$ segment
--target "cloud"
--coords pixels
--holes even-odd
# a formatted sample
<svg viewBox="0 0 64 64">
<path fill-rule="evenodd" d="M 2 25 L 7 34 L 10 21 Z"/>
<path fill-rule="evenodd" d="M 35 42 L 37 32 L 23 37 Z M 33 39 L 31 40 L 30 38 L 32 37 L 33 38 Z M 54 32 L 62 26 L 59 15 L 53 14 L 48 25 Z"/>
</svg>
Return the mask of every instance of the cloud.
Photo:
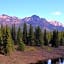
<svg viewBox="0 0 64 64">
<path fill-rule="evenodd" d="M 52 15 L 60 16 L 62 13 L 63 12 L 55 11 L 57 12 L 53 12 Z"/>
</svg>

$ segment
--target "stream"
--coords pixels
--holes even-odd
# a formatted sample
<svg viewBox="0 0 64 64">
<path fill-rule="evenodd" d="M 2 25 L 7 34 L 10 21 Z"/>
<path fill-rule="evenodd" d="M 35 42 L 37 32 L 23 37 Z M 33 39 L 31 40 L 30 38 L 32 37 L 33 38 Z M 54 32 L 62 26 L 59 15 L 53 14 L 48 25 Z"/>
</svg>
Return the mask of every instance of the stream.
<svg viewBox="0 0 64 64">
<path fill-rule="evenodd" d="M 64 59 L 59 59 L 59 62 L 58 60 L 56 64 L 64 64 Z M 48 61 L 48 64 L 54 64 L 50 58 Z"/>
<path fill-rule="evenodd" d="M 55 59 L 51 60 L 53 59 L 51 59 L 43 61 L 42 60 L 37 62 L 38 63 L 29 63 L 32 64 L 64 64 L 64 58 L 59 58 Z"/>
</svg>

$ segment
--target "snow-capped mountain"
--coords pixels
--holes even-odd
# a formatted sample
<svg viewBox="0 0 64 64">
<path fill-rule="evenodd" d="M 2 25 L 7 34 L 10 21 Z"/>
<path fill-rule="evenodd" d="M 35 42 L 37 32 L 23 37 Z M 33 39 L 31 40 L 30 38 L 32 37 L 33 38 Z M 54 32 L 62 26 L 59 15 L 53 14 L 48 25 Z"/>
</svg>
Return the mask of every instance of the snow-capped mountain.
<svg viewBox="0 0 64 64">
<path fill-rule="evenodd" d="M 56 28 L 59 32 L 60 31 L 64 30 L 64 26 L 62 25 L 63 24 L 56 21 L 55 22 L 49 21 L 44 18 L 40 18 L 40 17 L 36 15 L 32 15 L 31 17 L 27 17 L 22 19 L 22 22 L 24 22 L 28 24 L 31 24 L 33 27 L 40 26 L 41 29 L 45 29 L 49 31 L 56 30 Z"/>
<path fill-rule="evenodd" d="M 64 25 L 63 24 L 56 21 L 48 21 L 48 20 L 44 18 L 40 18 L 40 17 L 36 15 L 32 15 L 31 17 L 27 17 L 20 19 L 17 17 L 13 16 L 9 16 L 5 14 L 1 14 L 3 15 L 0 15 L 0 24 L 6 25 L 7 23 L 7 25 L 12 26 L 13 23 L 14 25 L 15 23 L 16 27 L 21 26 L 21 28 L 22 28 L 24 21 L 28 26 L 29 28 L 30 23 L 35 29 L 35 27 L 40 26 L 40 27 L 42 30 L 45 29 L 49 31 L 51 31 L 57 29 L 59 31 L 64 31 Z"/>
<path fill-rule="evenodd" d="M 6 15 L 7 14 L 4 14 L 0 15 L 0 24 L 6 25 L 5 24 L 11 25 L 12 24 L 16 24 L 20 23 L 20 20 L 16 17 L 12 16 L 14 17 L 10 16 Z"/>
</svg>

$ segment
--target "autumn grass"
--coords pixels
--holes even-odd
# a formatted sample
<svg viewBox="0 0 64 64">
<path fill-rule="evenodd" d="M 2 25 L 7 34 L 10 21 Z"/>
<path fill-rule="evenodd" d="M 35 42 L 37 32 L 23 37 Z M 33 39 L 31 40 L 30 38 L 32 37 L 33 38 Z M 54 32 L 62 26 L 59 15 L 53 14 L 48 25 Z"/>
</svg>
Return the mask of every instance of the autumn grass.
<svg viewBox="0 0 64 64">
<path fill-rule="evenodd" d="M 43 49 L 47 51 L 50 52 L 54 49 L 52 47 L 46 46 L 42 46 L 42 50 Z"/>
<path fill-rule="evenodd" d="M 32 46 L 27 46 L 25 49 L 25 51 L 36 51 L 37 50 L 36 47 Z"/>
</svg>

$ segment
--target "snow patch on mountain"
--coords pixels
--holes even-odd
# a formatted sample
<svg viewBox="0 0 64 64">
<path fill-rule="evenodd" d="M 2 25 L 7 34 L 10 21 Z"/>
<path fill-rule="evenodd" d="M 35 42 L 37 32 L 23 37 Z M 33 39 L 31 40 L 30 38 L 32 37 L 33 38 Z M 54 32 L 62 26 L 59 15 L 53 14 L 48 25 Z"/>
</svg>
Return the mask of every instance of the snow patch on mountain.
<svg viewBox="0 0 64 64">
<path fill-rule="evenodd" d="M 59 22 L 60 21 L 48 20 L 49 23 L 55 26 L 60 26 L 64 27 L 64 24 Z"/>
</svg>

